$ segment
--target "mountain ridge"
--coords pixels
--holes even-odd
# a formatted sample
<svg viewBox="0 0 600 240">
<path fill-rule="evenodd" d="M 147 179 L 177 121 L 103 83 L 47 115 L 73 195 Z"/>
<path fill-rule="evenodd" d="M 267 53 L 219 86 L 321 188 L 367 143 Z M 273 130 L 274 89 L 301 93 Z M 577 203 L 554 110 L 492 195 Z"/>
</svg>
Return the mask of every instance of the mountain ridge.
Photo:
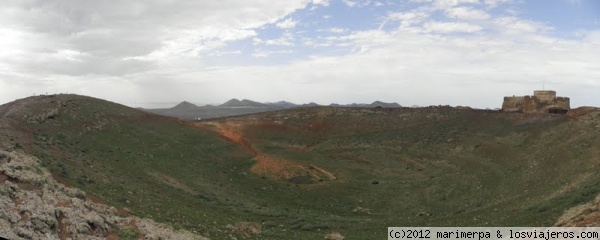
<svg viewBox="0 0 600 240">
<path fill-rule="evenodd" d="M 215 106 L 211 105 L 198 106 L 186 101 L 183 101 L 175 106 L 170 108 L 147 109 L 139 108 L 138 109 L 156 114 L 180 118 L 185 120 L 204 119 L 216 118 L 257 113 L 262 112 L 274 111 L 284 109 L 303 107 L 316 107 L 321 105 L 313 102 L 302 104 L 297 104 L 283 100 L 275 102 L 267 102 L 263 103 L 247 99 L 239 100 L 237 98 L 233 98 L 223 103 Z M 357 103 L 347 104 L 331 104 L 328 106 L 337 107 L 357 107 L 366 108 L 373 107 L 396 108 L 403 107 L 397 103 L 387 103 L 379 101 L 374 102 L 369 104 L 361 104 Z"/>
</svg>

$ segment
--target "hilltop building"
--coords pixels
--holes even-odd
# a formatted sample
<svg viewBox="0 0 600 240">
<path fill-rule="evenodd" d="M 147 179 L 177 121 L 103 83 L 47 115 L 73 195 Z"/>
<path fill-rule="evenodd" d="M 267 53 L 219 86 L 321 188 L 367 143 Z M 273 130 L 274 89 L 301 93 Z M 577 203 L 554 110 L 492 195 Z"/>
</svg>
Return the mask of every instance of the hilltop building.
<svg viewBox="0 0 600 240">
<path fill-rule="evenodd" d="M 502 106 L 502 111 L 509 112 L 539 113 L 558 113 L 563 114 L 567 112 L 570 108 L 570 99 L 567 97 L 556 97 L 556 92 L 549 90 L 535 90 L 533 96 L 519 96 L 505 97 Z"/>
</svg>

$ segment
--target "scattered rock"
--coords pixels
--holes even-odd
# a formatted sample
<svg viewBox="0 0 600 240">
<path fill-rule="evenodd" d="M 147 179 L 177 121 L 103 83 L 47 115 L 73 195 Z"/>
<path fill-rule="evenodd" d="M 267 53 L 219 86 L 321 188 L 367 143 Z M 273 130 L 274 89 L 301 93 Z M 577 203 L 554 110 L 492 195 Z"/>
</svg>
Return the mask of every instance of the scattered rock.
<svg viewBox="0 0 600 240">
<path fill-rule="evenodd" d="M 357 213 L 370 215 L 372 214 L 369 208 L 357 207 L 353 209 L 353 212 Z"/>
<path fill-rule="evenodd" d="M 426 216 L 430 216 L 432 215 L 428 212 L 430 211 L 422 210 L 424 211 L 420 211 L 417 215 L 418 216 L 422 216 L 420 217 Z"/>
<path fill-rule="evenodd" d="M 330 233 L 326 235 L 325 235 L 324 239 L 327 240 L 343 240 L 346 238 L 343 235 L 338 232 L 334 232 L 336 231 Z"/>
<path fill-rule="evenodd" d="M 226 226 L 226 229 L 237 235 L 244 237 L 248 237 L 256 235 L 259 235 L 261 232 L 261 225 L 257 223 L 251 222 L 240 222 L 239 224 L 233 225 L 230 224 Z"/>
</svg>

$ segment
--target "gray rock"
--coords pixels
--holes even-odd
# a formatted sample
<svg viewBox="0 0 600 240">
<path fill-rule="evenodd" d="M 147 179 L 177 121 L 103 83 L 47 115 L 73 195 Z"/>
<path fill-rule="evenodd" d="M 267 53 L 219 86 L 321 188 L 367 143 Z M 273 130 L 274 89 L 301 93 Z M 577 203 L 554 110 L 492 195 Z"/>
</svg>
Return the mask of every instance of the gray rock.
<svg viewBox="0 0 600 240">
<path fill-rule="evenodd" d="M 55 181 L 47 170 L 40 165 L 40 161 L 35 157 L 15 152 L 0 151 L 0 155 L 4 157 L 0 164 L 0 174 L 5 174 L 11 178 L 0 185 L 0 236 L 10 239 L 58 239 L 60 231 L 74 239 L 104 239 L 110 234 L 119 230 L 114 228 L 126 228 L 129 222 L 133 221 L 137 222 L 137 230 L 148 239 L 206 239 L 201 236 L 196 235 L 186 231 L 172 229 L 170 226 L 156 223 L 152 220 L 135 217 L 119 217 L 114 207 L 98 204 L 88 200 L 85 192 L 78 189 L 67 187 Z M 27 186 L 25 189 L 20 186 Z"/>
</svg>

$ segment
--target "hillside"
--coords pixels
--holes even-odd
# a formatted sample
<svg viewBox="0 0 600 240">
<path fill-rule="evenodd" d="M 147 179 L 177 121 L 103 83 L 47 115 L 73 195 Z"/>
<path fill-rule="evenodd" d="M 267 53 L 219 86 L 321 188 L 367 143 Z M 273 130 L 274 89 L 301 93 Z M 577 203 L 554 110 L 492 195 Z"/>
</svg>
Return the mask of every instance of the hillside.
<svg viewBox="0 0 600 240">
<path fill-rule="evenodd" d="M 419 108 L 343 108 L 323 107 L 299 108 L 191 123 L 147 113 L 102 100 L 72 95 L 56 95 L 28 98 L 0 106 L 0 148 L 34 154 L 53 175 L 120 209 L 127 209 L 131 214 L 169 224 L 215 239 L 245 236 L 251 238 L 260 231 L 260 239 L 321 239 L 330 232 L 339 231 L 348 239 L 370 239 L 379 236 L 389 226 L 552 226 L 565 210 L 592 200 L 600 191 L 600 150 L 594 147 L 600 145 L 600 112 L 593 109 L 567 115 L 509 113 L 441 107 Z"/>
<path fill-rule="evenodd" d="M 46 169 L 40 165 L 39 159 L 22 153 L 0 151 L 0 204 L 0 233 L 0 237 L 14 240 L 21 239 L 92 239 L 96 238 L 113 239 L 179 239 L 183 240 L 194 239 L 206 239 L 202 237 L 183 230 L 175 231 L 171 228 L 148 219 L 141 219 L 100 203 L 95 202 L 82 191 L 65 185 L 54 180 Z"/>
</svg>

